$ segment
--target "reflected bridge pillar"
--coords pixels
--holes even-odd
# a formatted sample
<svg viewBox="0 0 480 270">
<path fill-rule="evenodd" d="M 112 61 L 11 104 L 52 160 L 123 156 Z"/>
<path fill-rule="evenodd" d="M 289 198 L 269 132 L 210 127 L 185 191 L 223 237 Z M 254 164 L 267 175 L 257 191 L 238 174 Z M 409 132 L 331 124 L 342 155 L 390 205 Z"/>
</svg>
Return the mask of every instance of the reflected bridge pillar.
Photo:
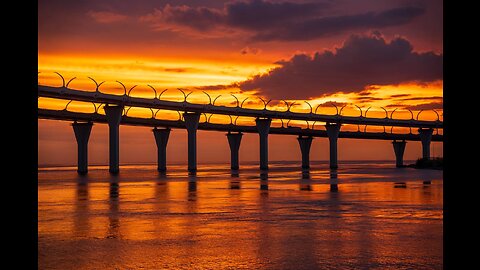
<svg viewBox="0 0 480 270">
<path fill-rule="evenodd" d="M 426 159 L 430 159 L 430 145 L 433 132 L 433 129 L 431 128 L 419 128 L 418 130 L 422 144 L 422 158 Z"/>
<path fill-rule="evenodd" d="M 168 141 L 171 128 L 159 129 L 156 127 L 152 130 L 154 135 L 157 147 L 157 170 L 160 172 L 165 172 L 166 170 L 166 157 L 167 159 L 166 150 Z"/>
<path fill-rule="evenodd" d="M 188 171 L 191 173 L 195 173 L 197 170 L 197 161 L 196 136 L 200 117 L 200 113 L 189 113 L 185 112 L 183 115 L 185 123 L 186 128 L 188 133 Z"/>
<path fill-rule="evenodd" d="M 341 128 L 341 124 L 337 123 L 332 124 L 328 122 L 325 126 L 329 140 L 330 156 L 330 169 L 334 169 L 338 168 L 338 161 L 337 146 L 337 142 L 340 129 Z"/>
<path fill-rule="evenodd" d="M 119 172 L 119 127 L 121 120 L 124 106 L 120 105 L 115 105 L 113 106 L 108 104 L 104 106 L 105 113 L 108 122 L 109 130 L 109 172 L 115 174 Z"/>
<path fill-rule="evenodd" d="M 78 123 L 75 121 L 72 125 L 74 131 L 77 144 L 77 170 L 78 174 L 87 174 L 88 170 L 88 144 L 89 138 L 93 124 L 92 122 L 82 123 Z"/>
<path fill-rule="evenodd" d="M 306 137 L 306 136 L 299 135 L 299 136 L 297 139 L 299 143 L 300 148 L 302 157 L 302 169 L 306 169 L 310 168 L 309 163 L 309 155 L 313 137 L 311 136 Z"/>
<path fill-rule="evenodd" d="M 270 128 L 271 123 L 271 119 L 269 118 L 258 118 L 255 120 L 260 139 L 260 169 L 263 170 L 268 170 L 268 135 Z"/>
<path fill-rule="evenodd" d="M 396 159 L 396 167 L 404 167 L 403 162 L 403 157 L 406 145 L 406 140 L 398 141 L 395 140 L 392 142 Z"/>
<path fill-rule="evenodd" d="M 238 170 L 239 168 L 239 149 L 241 141 L 243 135 L 241 132 L 235 133 L 231 133 L 230 131 L 226 134 L 231 152 L 231 169 L 234 170 Z"/>
</svg>

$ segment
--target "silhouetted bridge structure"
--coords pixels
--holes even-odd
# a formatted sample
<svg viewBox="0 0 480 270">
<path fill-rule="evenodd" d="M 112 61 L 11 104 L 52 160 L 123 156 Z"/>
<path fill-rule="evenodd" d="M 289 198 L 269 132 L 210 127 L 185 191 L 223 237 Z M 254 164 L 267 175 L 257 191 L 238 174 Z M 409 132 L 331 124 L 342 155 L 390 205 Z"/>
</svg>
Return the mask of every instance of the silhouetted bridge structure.
<svg viewBox="0 0 480 270">
<path fill-rule="evenodd" d="M 371 118 L 364 116 L 360 108 L 360 116 L 343 116 L 338 113 L 335 115 L 317 114 L 309 103 L 310 113 L 290 112 L 291 104 L 286 103 L 288 111 L 275 111 L 266 109 L 268 102 L 263 101 L 265 105 L 263 109 L 243 108 L 237 100 L 237 107 L 217 106 L 207 93 L 209 104 L 198 104 L 187 102 L 187 95 L 182 91 L 184 98 L 184 102 L 161 100 L 162 91 L 158 96 L 156 90 L 150 86 L 155 94 L 155 98 L 132 97 L 125 87 L 123 95 L 106 94 L 99 91 L 99 83 L 95 91 L 84 91 L 67 88 L 69 84 L 59 87 L 38 85 L 38 96 L 42 97 L 74 101 L 91 102 L 95 107 L 95 113 L 72 112 L 68 111 L 66 106 L 64 110 L 38 109 L 38 118 L 71 121 L 74 130 L 78 148 L 78 172 L 82 174 L 88 172 L 88 142 L 93 123 L 107 123 L 109 127 L 109 169 L 111 173 L 119 173 L 119 124 L 154 127 L 153 132 L 157 144 L 158 162 L 158 171 L 166 171 L 166 149 L 171 128 L 177 128 L 186 129 L 188 134 L 188 169 L 192 174 L 197 170 L 196 153 L 196 130 L 226 131 L 231 153 L 231 169 L 239 169 L 239 148 L 243 133 L 258 133 L 260 140 L 260 170 L 268 170 L 268 134 L 297 135 L 302 155 L 302 168 L 309 168 L 309 156 L 311 144 L 314 137 L 325 137 L 329 139 L 330 157 L 330 168 L 337 168 L 337 138 L 392 140 L 395 154 L 397 167 L 403 166 L 403 155 L 407 141 L 422 141 L 422 158 L 430 158 L 430 141 L 443 141 L 443 135 L 438 134 L 438 129 L 443 129 L 443 122 L 439 120 L 438 113 L 436 121 L 417 120 L 412 119 L 407 120 L 401 119 L 392 119 L 393 111 L 389 119 L 386 109 L 386 118 Z M 211 114 L 232 116 L 244 116 L 256 118 L 254 126 L 238 125 L 232 121 L 228 124 L 200 123 L 200 115 Z M 377 126 L 384 126 L 384 132 L 341 131 L 342 124 Z M 151 118 L 129 117 L 124 107 L 148 108 L 153 113 Z M 178 120 L 169 120 L 157 119 L 153 109 L 184 112 Z M 400 134 L 385 132 L 387 127 L 398 127 L 417 128 L 418 133 Z M 283 126 L 283 121 L 302 120 L 307 122 L 307 128 Z M 308 121 L 325 123 L 325 130 L 316 130 L 308 126 Z M 283 127 L 271 127 L 271 119 L 280 119 Z M 105 115 L 98 113 L 97 103 L 104 104 Z M 437 128 L 437 135 L 432 133 Z"/>
</svg>

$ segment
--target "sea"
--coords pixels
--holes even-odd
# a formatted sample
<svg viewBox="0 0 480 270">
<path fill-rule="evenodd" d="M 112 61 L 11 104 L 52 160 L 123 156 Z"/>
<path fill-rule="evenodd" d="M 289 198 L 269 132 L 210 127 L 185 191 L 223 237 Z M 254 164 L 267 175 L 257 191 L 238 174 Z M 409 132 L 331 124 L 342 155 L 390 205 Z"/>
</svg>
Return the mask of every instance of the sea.
<svg viewBox="0 0 480 270">
<path fill-rule="evenodd" d="M 327 162 L 313 161 L 309 170 L 302 169 L 300 162 L 270 162 L 268 171 L 260 171 L 258 163 L 242 163 L 239 170 L 232 171 L 229 164 L 199 164 L 196 175 L 188 174 L 186 165 L 169 165 L 166 173 L 158 173 L 155 164 L 121 165 L 119 175 L 110 175 L 107 166 L 90 166 L 88 176 L 78 176 L 75 167 L 38 167 L 38 269 L 328 269 L 443 269 L 443 171 L 437 170 L 406 168 L 395 168 L 395 161 L 357 161 L 339 162 L 339 168 L 331 171 Z"/>
</svg>

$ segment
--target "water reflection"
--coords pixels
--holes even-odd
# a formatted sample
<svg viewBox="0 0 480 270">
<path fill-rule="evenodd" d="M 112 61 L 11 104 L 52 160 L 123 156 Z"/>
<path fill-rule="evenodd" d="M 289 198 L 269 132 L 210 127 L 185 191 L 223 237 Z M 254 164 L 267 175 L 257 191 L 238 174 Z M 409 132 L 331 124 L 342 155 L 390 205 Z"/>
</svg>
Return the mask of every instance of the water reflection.
<svg viewBox="0 0 480 270">
<path fill-rule="evenodd" d="M 195 175 L 196 174 L 190 174 L 189 172 L 188 183 L 188 201 L 196 201 L 197 197 L 197 179 Z"/>
<path fill-rule="evenodd" d="M 107 231 L 107 235 L 106 238 L 114 238 L 112 239 L 120 238 L 120 233 L 119 204 L 119 194 L 120 196 L 119 183 L 114 179 L 110 182 L 109 193 L 109 216 L 108 220 L 109 220 Z"/>
<path fill-rule="evenodd" d="M 338 192 L 338 173 L 336 169 L 331 169 L 330 172 L 330 191 L 333 192 Z"/>
<path fill-rule="evenodd" d="M 90 224 L 89 219 L 83 218 L 88 215 L 89 211 L 89 191 L 88 182 L 86 177 L 80 177 L 77 182 L 77 188 L 76 197 L 77 201 L 75 204 L 74 235 L 81 237 L 87 237 L 90 230 Z"/>
<path fill-rule="evenodd" d="M 310 191 L 312 190 L 311 183 L 310 170 L 308 169 L 303 169 L 302 172 L 302 177 L 300 183 L 300 190 L 303 191 Z"/>
<path fill-rule="evenodd" d="M 268 171 L 266 170 L 262 170 L 260 173 L 260 190 L 268 190 Z"/>
<path fill-rule="evenodd" d="M 232 170 L 231 172 L 230 189 L 240 189 L 239 173 L 238 170 Z"/>
</svg>

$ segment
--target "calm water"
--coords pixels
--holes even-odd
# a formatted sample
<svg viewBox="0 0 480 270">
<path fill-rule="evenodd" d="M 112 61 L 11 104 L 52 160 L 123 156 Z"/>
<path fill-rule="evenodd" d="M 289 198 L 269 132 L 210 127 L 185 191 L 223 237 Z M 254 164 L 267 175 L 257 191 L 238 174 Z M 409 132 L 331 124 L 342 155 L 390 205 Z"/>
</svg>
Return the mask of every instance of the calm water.
<svg viewBox="0 0 480 270">
<path fill-rule="evenodd" d="M 229 165 L 202 165 L 196 176 L 188 176 L 185 166 L 170 166 L 166 176 L 158 175 L 155 166 L 123 166 L 118 176 L 112 178 L 105 167 L 91 168 L 88 177 L 79 178 L 73 168 L 39 169 L 38 192 L 38 235 L 39 269 L 443 269 L 443 183 L 441 171 L 406 169 L 396 169 L 393 162 L 359 162 L 341 163 L 339 171 L 331 172 L 326 163 L 314 163 L 310 172 L 302 172 L 296 163 L 271 163 L 269 174 L 259 172 L 257 164 L 246 165 L 236 174 L 226 169 Z"/>
</svg>

